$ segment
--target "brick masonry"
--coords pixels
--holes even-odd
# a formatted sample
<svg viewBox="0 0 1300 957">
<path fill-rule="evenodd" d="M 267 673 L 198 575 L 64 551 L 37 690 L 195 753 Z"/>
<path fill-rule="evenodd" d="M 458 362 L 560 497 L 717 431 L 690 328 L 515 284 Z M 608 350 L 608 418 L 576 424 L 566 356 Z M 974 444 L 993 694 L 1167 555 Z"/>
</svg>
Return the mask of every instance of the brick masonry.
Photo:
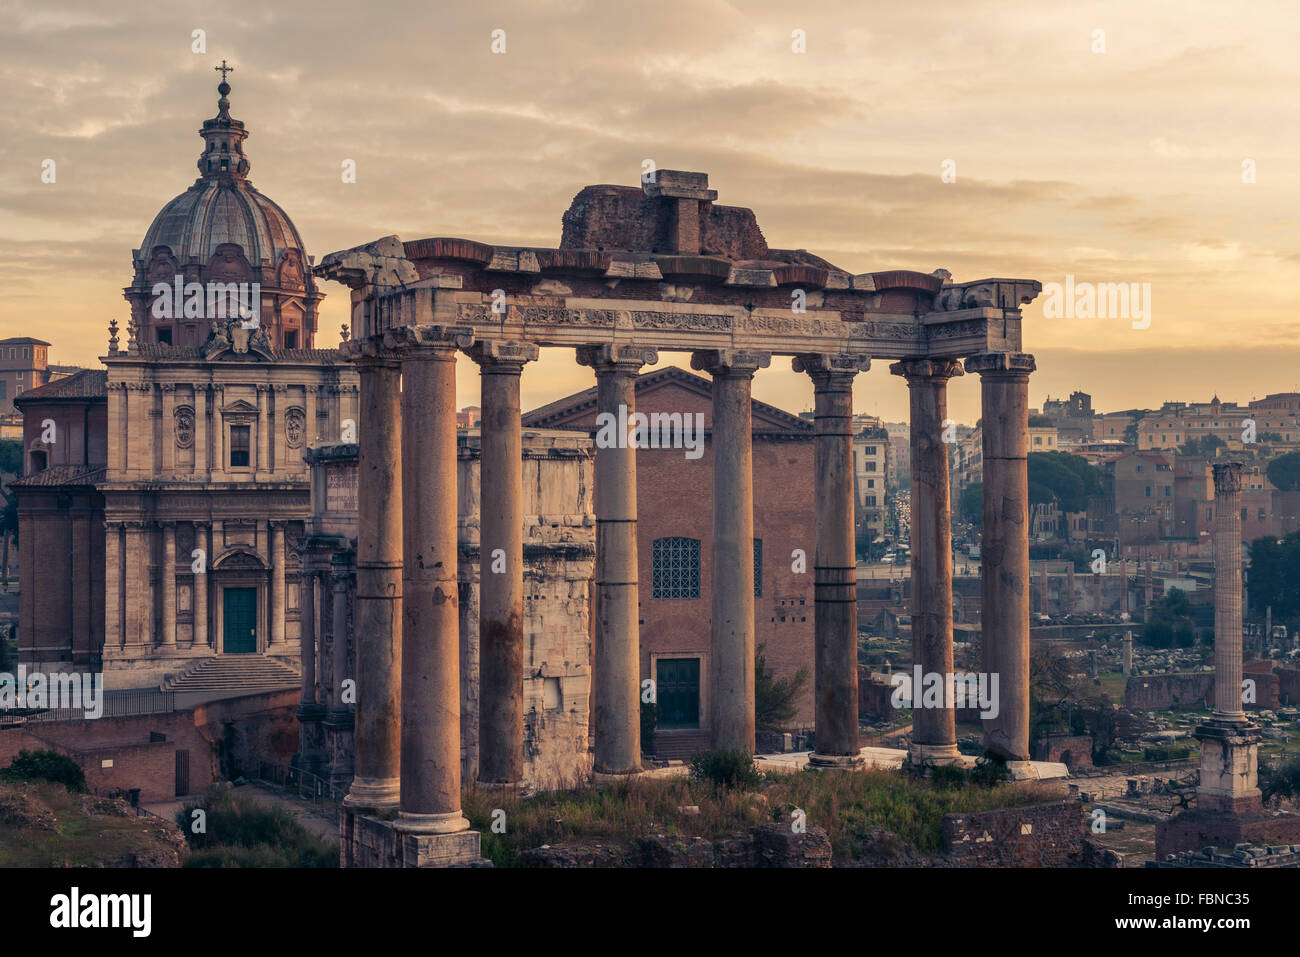
<svg viewBox="0 0 1300 957">
<path fill-rule="evenodd" d="M 1082 803 L 1068 800 L 1024 807 L 996 809 L 972 814 L 950 814 L 944 816 L 942 827 L 943 850 L 952 866 L 1031 867 L 1084 867 L 1088 834 Z"/>
</svg>

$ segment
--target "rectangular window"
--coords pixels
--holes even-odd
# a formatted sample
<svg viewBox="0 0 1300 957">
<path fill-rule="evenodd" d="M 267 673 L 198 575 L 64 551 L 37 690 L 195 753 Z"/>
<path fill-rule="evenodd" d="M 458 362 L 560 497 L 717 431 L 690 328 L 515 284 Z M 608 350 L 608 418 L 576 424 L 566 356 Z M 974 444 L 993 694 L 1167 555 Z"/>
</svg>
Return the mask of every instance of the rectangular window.
<svg viewBox="0 0 1300 957">
<path fill-rule="evenodd" d="M 172 345 L 172 330 L 169 328 L 159 328 L 157 332 L 158 343 Z"/>
<path fill-rule="evenodd" d="M 4 379 L 0 379 L 0 400 L 4 400 L 7 399 L 7 383 Z"/>
<path fill-rule="evenodd" d="M 230 467 L 248 467 L 250 463 L 250 426 L 243 425 L 241 426 L 232 426 L 230 432 L 231 438 Z"/>
<path fill-rule="evenodd" d="M 1144 493 L 1145 497 L 1152 497 L 1152 486 L 1144 486 Z"/>
<path fill-rule="evenodd" d="M 1266 518 L 1266 511 L 1265 507 L 1258 507 L 1258 521 L 1263 522 Z"/>
<path fill-rule="evenodd" d="M 287 331 L 285 334 L 285 349 L 298 349 L 298 334 L 296 330 L 293 331 Z"/>
<path fill-rule="evenodd" d="M 698 599 L 700 595 L 700 540 L 678 537 L 670 537 L 655 540 L 652 544 L 652 597 L 658 599 Z"/>
</svg>

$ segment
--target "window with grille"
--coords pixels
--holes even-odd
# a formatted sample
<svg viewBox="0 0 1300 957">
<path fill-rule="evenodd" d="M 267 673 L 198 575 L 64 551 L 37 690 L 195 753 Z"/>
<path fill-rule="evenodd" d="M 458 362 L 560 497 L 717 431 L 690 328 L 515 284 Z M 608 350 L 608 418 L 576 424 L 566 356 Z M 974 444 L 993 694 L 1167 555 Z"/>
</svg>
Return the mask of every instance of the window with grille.
<svg viewBox="0 0 1300 957">
<path fill-rule="evenodd" d="M 655 539 L 652 546 L 652 597 L 658 599 L 698 599 L 700 595 L 700 540 L 681 537 Z"/>
</svg>

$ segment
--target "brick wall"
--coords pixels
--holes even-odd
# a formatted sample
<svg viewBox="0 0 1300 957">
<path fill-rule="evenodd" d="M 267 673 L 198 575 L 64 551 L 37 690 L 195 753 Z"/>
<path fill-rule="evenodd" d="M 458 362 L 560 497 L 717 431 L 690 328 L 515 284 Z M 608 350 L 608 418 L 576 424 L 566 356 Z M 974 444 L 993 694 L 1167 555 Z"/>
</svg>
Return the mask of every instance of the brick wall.
<svg viewBox="0 0 1300 957">
<path fill-rule="evenodd" d="M 139 788 L 141 801 L 164 801 L 176 798 L 176 752 L 189 751 L 189 793 L 202 792 L 218 778 L 255 771 L 259 759 L 288 764 L 298 747 L 297 691 L 282 691 L 214 702 L 192 709 L 149 715 L 108 717 L 92 720 L 55 722 L 0 729 L 0 766 L 7 766 L 20 750 L 53 750 L 70 756 L 83 768 L 89 788 L 97 794 Z"/>
<path fill-rule="evenodd" d="M 1081 802 L 1068 800 L 1016 808 L 1005 808 L 970 814 L 950 814 L 944 816 L 942 827 L 943 850 L 954 866 L 1034 867 L 1057 867 L 1080 866 L 1084 859 L 1084 844 L 1088 834 Z"/>
<path fill-rule="evenodd" d="M 1214 675 L 1210 673 L 1188 674 L 1144 675 L 1131 677 L 1125 685 L 1124 707 L 1131 710 L 1159 710 L 1177 707 L 1193 707 L 1212 702 Z"/>
</svg>

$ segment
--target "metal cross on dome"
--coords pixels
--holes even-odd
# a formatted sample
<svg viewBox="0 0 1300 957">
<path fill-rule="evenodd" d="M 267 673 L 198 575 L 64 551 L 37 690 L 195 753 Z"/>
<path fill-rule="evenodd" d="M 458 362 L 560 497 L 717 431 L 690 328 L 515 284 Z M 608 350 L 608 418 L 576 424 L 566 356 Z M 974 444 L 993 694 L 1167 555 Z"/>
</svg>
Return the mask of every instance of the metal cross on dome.
<svg viewBox="0 0 1300 957">
<path fill-rule="evenodd" d="M 226 81 L 228 72 L 233 72 L 234 67 L 228 67 L 224 58 L 223 59 L 220 66 L 214 68 L 215 71 L 221 72 L 222 76 L 222 82 Z"/>
</svg>

